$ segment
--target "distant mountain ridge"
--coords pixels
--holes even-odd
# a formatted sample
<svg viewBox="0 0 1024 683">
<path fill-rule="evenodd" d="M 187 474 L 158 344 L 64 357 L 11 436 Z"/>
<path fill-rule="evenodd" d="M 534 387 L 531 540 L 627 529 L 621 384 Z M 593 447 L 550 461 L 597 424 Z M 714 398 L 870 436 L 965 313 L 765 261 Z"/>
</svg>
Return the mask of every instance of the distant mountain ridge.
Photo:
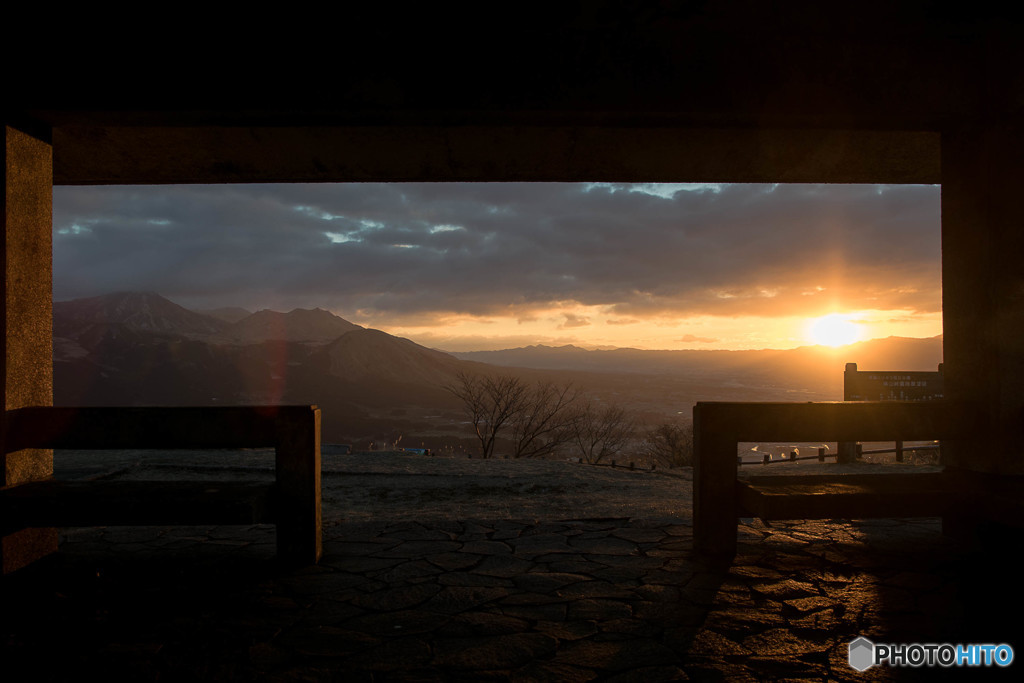
<svg viewBox="0 0 1024 683">
<path fill-rule="evenodd" d="M 56 405 L 172 405 L 319 404 L 324 410 L 324 438 L 342 439 L 381 421 L 377 415 L 416 408 L 415 413 L 458 410 L 459 403 L 444 387 L 454 382 L 461 371 L 487 368 L 376 330 L 363 328 L 322 309 L 295 309 L 286 313 L 262 310 L 231 323 L 186 309 L 154 293 L 122 292 L 54 304 L 54 396 Z"/>
<path fill-rule="evenodd" d="M 326 344 L 350 331 L 364 328 L 322 309 L 295 309 L 287 313 L 265 310 L 252 313 L 240 308 L 224 308 L 202 313 L 189 310 L 153 292 L 119 292 L 98 296 L 54 303 L 54 336 L 75 340 L 99 329 L 121 328 L 125 334 L 139 333 L 186 339 L 200 339 L 218 343 L 251 344 L 276 340 Z"/>
<path fill-rule="evenodd" d="M 216 334 L 226 327 L 227 323 L 212 317 L 193 312 L 153 292 L 119 292 L 100 296 L 53 303 L 54 337 L 76 338 L 95 326 L 120 326 L 129 331 L 191 338 Z"/>
<path fill-rule="evenodd" d="M 557 347 L 536 346 L 498 351 L 447 354 L 374 329 L 363 328 L 323 310 L 259 311 L 232 323 L 186 309 L 154 293 L 125 292 L 54 304 L 54 397 L 56 405 L 136 405 L 319 404 L 323 410 L 324 439 L 347 439 L 373 429 L 390 430 L 403 423 L 428 431 L 442 414 L 450 429 L 459 430 L 465 418 L 460 403 L 445 387 L 456 384 L 460 374 L 511 374 L 527 382 L 570 383 L 605 402 L 622 403 L 649 422 L 684 419 L 696 401 L 794 401 L 841 400 L 844 363 L 856 361 L 861 369 L 933 370 L 942 357 L 941 338 L 875 340 L 835 350 L 821 347 L 754 351 L 646 351 L 634 349 L 588 350 L 573 346 Z"/>
<path fill-rule="evenodd" d="M 268 310 L 262 310 L 243 318 L 223 329 L 217 337 L 239 343 L 251 343 L 270 340 L 280 340 L 313 343 L 327 343 L 351 331 L 365 329 L 359 326 L 322 309 L 317 308 L 312 310 L 304 309 L 294 309 L 287 313 Z"/>
<path fill-rule="evenodd" d="M 222 307 L 214 309 L 195 310 L 194 312 L 221 320 L 227 323 L 235 323 L 253 314 L 253 312 L 240 307 Z"/>
<path fill-rule="evenodd" d="M 505 366 L 540 367 L 555 369 L 604 369 L 617 372 L 661 370 L 665 364 L 671 365 L 686 359 L 711 358 L 774 357 L 799 354 L 842 355 L 859 358 L 862 365 L 891 364 L 894 368 L 874 368 L 881 369 L 932 370 L 942 360 L 942 335 L 929 338 L 890 337 L 859 342 L 841 347 L 804 346 L 792 349 L 732 350 L 650 350 L 625 348 L 591 350 L 572 345 L 548 346 L 542 344 L 491 351 L 450 352 L 454 357 Z"/>
<path fill-rule="evenodd" d="M 507 367 L 598 372 L 680 376 L 703 379 L 709 382 L 754 381 L 776 384 L 791 383 L 813 387 L 833 394 L 837 385 L 841 387 L 843 371 L 847 362 L 856 362 L 860 370 L 916 370 L 933 371 L 942 360 L 942 336 L 923 339 L 895 337 L 865 341 L 838 348 L 811 346 L 785 350 L 644 350 L 628 348 L 609 350 L 588 350 L 573 346 L 554 347 L 538 345 L 495 351 L 451 352 L 457 358 Z"/>
<path fill-rule="evenodd" d="M 411 381 L 418 384 L 440 386 L 452 382 L 457 374 L 466 369 L 468 363 L 457 359 L 446 353 L 426 348 L 406 339 L 393 336 L 378 330 L 360 328 L 338 338 L 324 349 L 329 359 L 329 371 L 331 375 L 357 381 L 361 380 L 384 381 Z"/>
</svg>

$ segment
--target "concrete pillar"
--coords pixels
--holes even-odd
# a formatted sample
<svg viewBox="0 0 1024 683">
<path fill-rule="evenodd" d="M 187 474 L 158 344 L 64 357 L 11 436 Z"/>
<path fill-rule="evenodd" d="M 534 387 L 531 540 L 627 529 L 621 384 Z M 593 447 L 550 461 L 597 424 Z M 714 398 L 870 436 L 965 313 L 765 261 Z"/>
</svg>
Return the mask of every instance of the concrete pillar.
<svg viewBox="0 0 1024 683">
<path fill-rule="evenodd" d="M 973 440 L 942 442 L 942 458 L 947 465 L 996 475 L 1024 474 L 1024 329 L 1024 210 L 1020 196 L 1020 180 L 1024 175 L 1024 137 L 1020 128 L 1009 123 L 989 121 L 942 133 L 942 240 L 945 394 L 948 399 L 970 401 L 980 407 L 984 420 Z"/>
<path fill-rule="evenodd" d="M 4 351 L 2 358 L 3 393 L 5 410 L 34 405 L 52 405 L 52 146 L 38 131 L 33 135 L 5 125 L 3 216 L 3 294 L 0 298 L 0 315 L 4 328 Z M 0 563 L 3 573 L 9 573 L 57 549 L 56 529 L 24 529 L 0 538 Z M 9 486 L 49 477 L 53 471 L 52 451 L 35 449 L 8 453 L 3 447 L 2 486 Z M 0 441 L 6 443 L 6 421 L 4 417 Z"/>
</svg>

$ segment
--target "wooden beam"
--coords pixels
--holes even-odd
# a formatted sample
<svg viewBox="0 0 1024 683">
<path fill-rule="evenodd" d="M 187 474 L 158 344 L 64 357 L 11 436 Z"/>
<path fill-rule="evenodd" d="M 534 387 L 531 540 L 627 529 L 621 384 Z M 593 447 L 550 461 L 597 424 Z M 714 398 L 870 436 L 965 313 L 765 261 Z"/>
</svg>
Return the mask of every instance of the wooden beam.
<svg viewBox="0 0 1024 683">
<path fill-rule="evenodd" d="M 718 128 L 636 125 L 527 125 L 490 125 L 233 126 L 64 126 L 54 129 L 54 183 L 59 184 L 140 184 L 173 183 L 475 181 L 540 182 L 549 181 L 683 182 L 936 183 L 941 181 L 939 133 L 935 132 L 861 130 Z"/>
<path fill-rule="evenodd" d="M 881 402 L 752 403 L 700 402 L 700 429 L 727 436 L 735 442 L 760 441 L 877 441 L 949 439 L 968 438 L 977 431 L 979 420 L 978 411 L 965 404 L 947 402 L 888 401 Z"/>
<path fill-rule="evenodd" d="M 7 411 L 8 436 L 6 447 L 9 452 L 32 447 L 68 449 L 158 449 L 245 448 L 276 446 L 279 440 L 279 424 L 300 420 L 316 406 L 232 406 L 226 407 L 30 407 Z"/>
</svg>

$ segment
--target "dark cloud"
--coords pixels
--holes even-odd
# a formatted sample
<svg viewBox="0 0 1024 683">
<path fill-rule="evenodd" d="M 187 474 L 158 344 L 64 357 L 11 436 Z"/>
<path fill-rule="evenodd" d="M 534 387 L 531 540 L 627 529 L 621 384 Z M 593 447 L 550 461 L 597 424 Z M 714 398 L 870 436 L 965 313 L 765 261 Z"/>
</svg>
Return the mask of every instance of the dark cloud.
<svg viewBox="0 0 1024 683">
<path fill-rule="evenodd" d="M 352 317 L 419 318 L 437 313 L 534 317 L 535 310 L 565 302 L 607 307 L 622 324 L 652 316 L 702 314 L 774 316 L 836 307 L 935 312 L 940 306 L 939 189 L 931 186 L 737 185 L 660 188 L 603 184 L 402 184 L 59 187 L 54 190 L 54 290 L 59 300 L 125 289 L 154 290 L 188 306 L 324 307 Z M 566 328 L 581 321 L 565 318 Z"/>
</svg>

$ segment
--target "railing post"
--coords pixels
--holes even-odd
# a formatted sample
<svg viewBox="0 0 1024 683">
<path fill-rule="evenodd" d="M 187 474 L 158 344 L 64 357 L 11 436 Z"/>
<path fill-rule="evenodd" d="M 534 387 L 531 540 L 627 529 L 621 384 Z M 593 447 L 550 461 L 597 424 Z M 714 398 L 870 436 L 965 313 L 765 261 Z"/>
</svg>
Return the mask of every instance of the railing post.
<svg viewBox="0 0 1024 683">
<path fill-rule="evenodd" d="M 896 462 L 904 462 L 904 442 L 898 439 L 895 443 L 895 456 Z"/>
<path fill-rule="evenodd" d="M 712 407 L 697 403 L 693 410 L 694 438 L 694 548 L 701 555 L 732 559 L 736 552 L 736 529 L 737 511 L 736 488 L 737 467 L 736 454 L 736 440 L 728 426 L 717 422 Z"/>
<path fill-rule="evenodd" d="M 859 458 L 858 453 L 858 449 L 862 445 L 856 442 L 842 441 L 837 443 L 837 464 L 849 464 L 854 462 Z"/>
<path fill-rule="evenodd" d="M 860 384 L 860 377 L 856 363 L 846 363 L 844 373 L 844 401 L 859 400 Z M 837 446 L 836 464 L 849 464 L 854 462 L 858 459 L 856 452 L 856 443 L 849 441 L 838 441 Z"/>
<path fill-rule="evenodd" d="M 316 564 L 322 555 L 322 543 L 320 423 L 321 414 L 316 405 L 297 409 L 284 409 L 277 418 L 276 471 L 277 529 L 277 551 L 280 559 L 292 565 Z"/>
</svg>

